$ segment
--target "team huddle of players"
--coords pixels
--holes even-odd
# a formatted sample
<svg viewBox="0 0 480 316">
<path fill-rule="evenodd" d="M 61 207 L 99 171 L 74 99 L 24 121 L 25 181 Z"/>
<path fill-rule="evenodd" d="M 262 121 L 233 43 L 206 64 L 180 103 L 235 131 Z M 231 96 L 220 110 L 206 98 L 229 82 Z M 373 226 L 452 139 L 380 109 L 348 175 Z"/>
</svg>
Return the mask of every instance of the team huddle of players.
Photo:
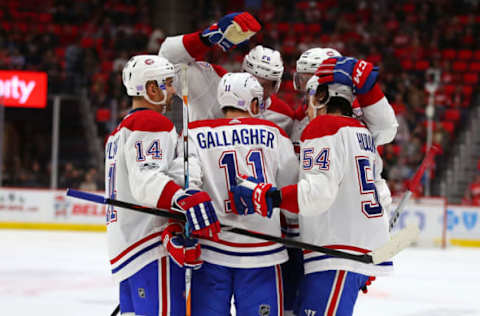
<svg viewBox="0 0 480 316">
<path fill-rule="evenodd" d="M 277 236 L 285 234 L 309 243 L 355 253 L 367 253 L 389 239 L 387 213 L 391 200 L 389 189 L 380 175 L 383 166 L 375 146 L 393 141 L 398 126 L 392 109 L 377 82 L 378 68 L 363 60 L 343 56 L 332 48 L 313 48 L 303 53 L 298 60 L 294 80 L 296 89 L 305 94 L 305 104 L 296 111 L 276 96 L 284 70 L 280 52 L 261 46 L 255 47 L 244 57 L 242 73 L 227 73 L 222 67 L 201 61 L 201 57 L 216 44 L 226 51 L 260 31 L 260 25 L 248 12 L 229 14 L 204 31 L 166 38 L 158 54 L 133 56 L 123 68 L 123 82 L 132 100 L 132 108 L 109 137 L 106 146 L 106 192 L 112 198 L 186 214 L 187 224 L 114 207 L 107 210 L 107 234 L 112 275 L 119 284 L 120 315 L 185 315 L 185 268 L 193 268 L 191 284 L 191 315 L 229 316 L 233 297 L 237 315 L 352 315 L 358 292 L 369 284 L 374 276 L 389 273 L 393 263 L 366 264 L 313 252 L 288 249 L 283 245 L 240 235 L 219 228 L 221 224 Z M 188 87 L 189 122 L 188 127 L 189 182 L 184 184 L 184 142 L 178 138 L 174 125 L 163 114 L 185 83 Z M 185 73 L 180 73 L 178 64 L 188 64 Z M 184 238 L 186 225 L 192 234 L 192 238 Z"/>
</svg>

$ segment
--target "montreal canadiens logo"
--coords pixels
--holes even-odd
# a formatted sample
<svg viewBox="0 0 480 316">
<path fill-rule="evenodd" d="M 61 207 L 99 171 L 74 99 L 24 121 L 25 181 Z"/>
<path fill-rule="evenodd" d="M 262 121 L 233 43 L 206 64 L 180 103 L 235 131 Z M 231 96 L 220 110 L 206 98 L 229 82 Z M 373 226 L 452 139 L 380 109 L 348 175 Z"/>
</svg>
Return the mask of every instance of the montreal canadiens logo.
<svg viewBox="0 0 480 316">
<path fill-rule="evenodd" d="M 150 65 L 154 63 L 154 60 L 149 58 L 150 59 L 146 59 L 145 62 L 145 64 Z"/>
</svg>

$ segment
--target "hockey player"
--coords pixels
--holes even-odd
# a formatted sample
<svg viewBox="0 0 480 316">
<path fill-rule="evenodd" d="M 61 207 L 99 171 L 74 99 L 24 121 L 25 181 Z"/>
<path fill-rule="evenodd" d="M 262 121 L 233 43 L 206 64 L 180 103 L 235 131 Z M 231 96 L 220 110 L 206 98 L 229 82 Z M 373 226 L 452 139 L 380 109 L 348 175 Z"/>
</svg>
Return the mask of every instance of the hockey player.
<svg viewBox="0 0 480 316">
<path fill-rule="evenodd" d="M 373 135 L 377 146 L 391 142 L 395 137 L 398 125 L 393 109 L 384 95 L 378 83 L 376 83 L 367 93 L 354 93 L 361 108 L 354 115 L 363 121 Z M 337 50 L 330 48 L 312 48 L 301 54 L 296 64 L 296 71 L 294 75 L 294 86 L 296 90 L 305 92 L 305 84 L 315 73 L 320 65 L 328 59 L 332 58 L 343 57 Z M 292 135 L 292 142 L 296 145 L 306 125 L 308 125 L 308 117 L 305 112 L 306 107 L 299 107 L 295 115 L 296 119 L 294 125 Z"/>
<path fill-rule="evenodd" d="M 166 209 L 171 209 L 185 213 L 190 226 L 196 235 L 215 237 L 220 228 L 210 198 L 206 192 L 185 192 L 165 174 L 174 160 L 177 137 L 173 124 L 161 114 L 170 103 L 175 92 L 173 85 L 175 74 L 173 65 L 164 58 L 154 55 L 139 55 L 131 58 L 124 67 L 122 77 L 128 95 L 133 97 L 132 109 L 108 138 L 105 151 L 106 159 L 106 191 L 110 198 Z M 200 249 L 196 240 L 189 240 L 187 244 L 180 236 L 174 236 L 183 229 L 179 223 L 168 224 L 166 219 L 157 216 L 147 215 L 117 207 L 110 206 L 107 211 L 107 236 L 110 262 L 114 280 L 119 283 L 121 315 L 185 315 L 185 300 L 182 294 L 184 287 L 184 272 L 182 266 L 197 267 L 202 263 L 199 259 Z"/>
<path fill-rule="evenodd" d="M 232 47 L 231 43 L 227 45 L 217 41 L 218 26 L 224 25 L 220 29 L 225 28 L 235 22 L 243 28 L 251 30 L 242 34 L 241 39 L 246 40 L 256 32 L 260 30 L 260 24 L 247 12 L 233 13 L 223 17 L 218 23 L 200 32 L 171 37 L 167 37 L 162 45 L 159 53 L 175 64 L 188 63 L 189 100 L 190 120 L 220 118 L 224 116 L 212 91 L 216 91 L 220 79 L 227 71 L 219 65 L 210 64 L 202 60 L 205 54 L 215 45 L 220 45 L 225 52 Z M 279 89 L 284 69 L 282 60 L 279 52 L 259 45 L 252 49 L 244 58 L 242 65 L 243 70 L 252 74 L 258 79 L 264 89 L 264 97 L 266 108 L 261 117 L 273 122 L 283 129 L 290 135 L 293 126 L 294 112 L 290 106 L 276 96 Z"/>
<path fill-rule="evenodd" d="M 351 117 L 352 111 L 353 91 L 362 92 L 371 90 L 375 83 L 377 72 L 371 65 L 364 66 L 356 59 L 338 58 L 330 70 L 323 68 L 318 73 L 321 77 L 313 76 L 307 85 L 309 95 L 308 108 L 309 124 L 302 133 L 300 180 L 297 184 L 284 187 L 278 190 L 269 185 L 261 184 L 253 184 L 241 183 L 232 189 L 236 202 L 253 200 L 259 207 L 253 209 L 264 216 L 270 216 L 273 207 L 280 207 L 300 216 L 300 237 L 302 241 L 337 249 L 347 250 L 353 253 L 367 253 L 389 240 L 388 223 L 384 209 L 380 203 L 375 183 L 374 165 L 377 158 L 374 137 L 364 124 Z M 370 276 L 387 274 L 392 268 L 392 262 L 387 262 L 377 265 L 365 264 L 328 256 L 304 250 L 304 261 L 305 275 L 300 293 L 300 301 L 299 314 L 352 315 L 358 291 L 370 282 Z M 364 71 L 355 78 L 354 72 L 360 65 Z"/>
<path fill-rule="evenodd" d="M 296 69 L 293 80 L 294 84 L 294 89 L 300 92 L 306 93 L 306 83 L 315 73 L 319 66 L 325 60 L 332 57 L 340 57 L 341 55 L 337 50 L 330 48 L 311 48 L 301 54 L 296 63 Z M 305 104 L 300 105 L 295 112 L 295 117 L 291 136 L 296 152 L 299 152 L 300 140 L 301 135 L 305 127 L 308 125 L 309 121 L 306 111 L 309 105 L 305 102 Z"/>
<path fill-rule="evenodd" d="M 229 189 L 236 184 L 238 175 L 249 175 L 278 185 L 296 183 L 298 175 L 298 163 L 291 143 L 285 132 L 273 123 L 257 118 L 264 109 L 263 98 L 263 90 L 256 78 L 247 73 L 227 73 L 222 79 L 218 87 L 218 101 L 224 114 L 224 118 L 197 121 L 189 124 L 189 162 L 191 167 L 190 182 L 191 186 L 203 189 L 211 195 L 218 216 L 223 224 L 239 227 L 272 235 L 280 236 L 279 210 L 274 210 L 271 220 L 255 214 L 242 216 L 244 209 L 234 209 L 229 198 Z M 233 295 L 237 315 L 283 315 L 282 282 L 280 264 L 288 259 L 284 245 L 264 241 L 231 233 L 227 230 L 220 232 L 218 241 L 201 239 L 203 267 L 193 272 L 192 281 L 192 309 L 195 315 L 222 316 L 229 315 Z"/>
<path fill-rule="evenodd" d="M 243 70 L 255 76 L 262 86 L 264 90 L 265 110 L 261 117 L 273 122 L 287 132 L 291 136 L 295 114 L 291 106 L 286 103 L 277 96 L 280 87 L 284 69 L 283 62 L 279 52 L 264 46 L 258 45 L 249 52 L 244 58 L 242 65 Z"/>
</svg>

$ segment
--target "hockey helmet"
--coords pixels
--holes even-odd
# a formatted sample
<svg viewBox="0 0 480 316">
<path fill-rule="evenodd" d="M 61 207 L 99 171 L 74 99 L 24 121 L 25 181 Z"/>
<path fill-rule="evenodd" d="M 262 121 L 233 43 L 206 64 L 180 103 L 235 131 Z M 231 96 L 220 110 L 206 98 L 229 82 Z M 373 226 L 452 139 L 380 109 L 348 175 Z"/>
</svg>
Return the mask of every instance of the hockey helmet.
<svg viewBox="0 0 480 316">
<path fill-rule="evenodd" d="M 127 92 L 128 96 L 142 96 L 150 103 L 158 105 L 165 105 L 167 97 L 166 88 L 166 81 L 169 77 L 175 80 L 176 74 L 173 64 L 163 57 L 156 55 L 135 55 L 125 65 L 122 72 L 122 80 Z M 147 82 L 152 80 L 156 81 L 159 88 L 162 90 L 164 97 L 161 101 L 154 101 L 150 99 L 146 91 L 146 86 Z"/>
<path fill-rule="evenodd" d="M 274 89 L 274 93 L 277 93 L 279 89 L 284 69 L 283 62 L 280 54 L 278 51 L 259 45 L 257 45 L 244 57 L 242 66 L 243 70 L 257 77 L 273 81 L 275 84 Z"/>
<path fill-rule="evenodd" d="M 325 60 L 332 57 L 341 57 L 341 54 L 337 50 L 330 48 L 311 48 L 301 54 L 296 63 L 296 71 L 294 74 L 294 89 L 298 91 L 306 91 L 306 83 L 311 76 L 313 75 L 321 63 Z"/>
<path fill-rule="evenodd" d="M 217 91 L 217 98 L 221 108 L 232 107 L 243 111 L 247 111 L 253 117 L 260 115 L 265 109 L 263 98 L 263 88 L 255 77 L 248 73 L 228 73 L 223 76 L 219 83 Z M 257 98 L 260 111 L 256 114 L 251 112 L 251 102 Z"/>
</svg>

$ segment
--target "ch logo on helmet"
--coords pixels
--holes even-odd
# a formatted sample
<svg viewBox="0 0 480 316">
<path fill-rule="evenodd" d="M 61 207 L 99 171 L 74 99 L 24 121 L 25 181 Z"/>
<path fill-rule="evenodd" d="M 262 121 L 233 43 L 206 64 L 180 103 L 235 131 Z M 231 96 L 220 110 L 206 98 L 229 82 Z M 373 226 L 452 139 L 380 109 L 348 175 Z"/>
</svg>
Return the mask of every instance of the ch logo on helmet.
<svg viewBox="0 0 480 316">
<path fill-rule="evenodd" d="M 149 58 L 150 59 L 146 59 L 145 62 L 145 64 L 150 65 L 154 63 L 154 60 Z"/>
<path fill-rule="evenodd" d="M 269 316 L 270 314 L 270 305 L 266 304 L 261 304 L 259 308 L 258 315 L 261 316 Z"/>
</svg>

